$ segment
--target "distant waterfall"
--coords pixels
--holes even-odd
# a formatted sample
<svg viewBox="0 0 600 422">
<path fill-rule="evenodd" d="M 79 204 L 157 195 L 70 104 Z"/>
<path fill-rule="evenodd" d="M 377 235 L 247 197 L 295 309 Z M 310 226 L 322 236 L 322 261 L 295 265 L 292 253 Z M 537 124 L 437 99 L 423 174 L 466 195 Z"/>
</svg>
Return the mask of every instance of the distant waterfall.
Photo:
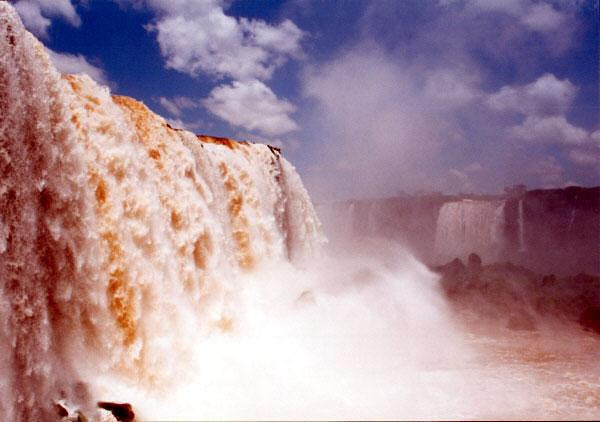
<svg viewBox="0 0 600 422">
<path fill-rule="evenodd" d="M 522 252 L 526 251 L 526 247 L 524 235 L 524 216 L 523 203 L 523 199 L 520 199 L 518 205 L 518 231 L 519 251 Z"/>
<path fill-rule="evenodd" d="M 445 261 L 458 257 L 464 259 L 469 253 L 474 252 L 478 254 L 486 261 L 495 260 L 500 256 L 505 243 L 504 228 L 504 201 L 481 201 L 467 199 L 457 202 L 449 202 L 443 205 L 439 213 L 436 229 L 434 250 L 438 260 Z"/>
</svg>

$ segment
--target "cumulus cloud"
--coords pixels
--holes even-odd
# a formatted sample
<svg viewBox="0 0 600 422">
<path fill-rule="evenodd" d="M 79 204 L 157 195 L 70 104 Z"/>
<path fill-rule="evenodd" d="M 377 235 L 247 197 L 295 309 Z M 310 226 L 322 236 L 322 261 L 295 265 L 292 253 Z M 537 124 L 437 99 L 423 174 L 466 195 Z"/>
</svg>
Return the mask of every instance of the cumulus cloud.
<svg viewBox="0 0 600 422">
<path fill-rule="evenodd" d="M 537 178 L 541 181 L 544 188 L 553 188 L 563 186 L 565 179 L 565 173 L 562 166 L 554 156 L 547 155 L 542 157 L 534 162 L 529 170 L 529 173 Z"/>
<path fill-rule="evenodd" d="M 548 32 L 558 29 L 565 23 L 566 18 L 564 14 L 555 9 L 550 4 L 544 3 L 533 3 L 521 14 L 521 21 L 530 28 L 537 31 Z"/>
<path fill-rule="evenodd" d="M 213 89 L 208 98 L 202 101 L 208 111 L 233 125 L 241 127 L 251 131 L 258 130 L 268 135 L 279 135 L 290 132 L 298 128 L 297 124 L 288 115 L 296 110 L 295 106 L 287 101 L 278 99 L 268 86 L 257 80 L 243 82 L 237 80 L 229 84 L 219 86 Z"/>
<path fill-rule="evenodd" d="M 51 19 L 56 18 L 62 19 L 74 26 L 78 27 L 81 23 L 80 18 L 70 0 L 19 0 L 14 5 L 22 20 L 27 29 L 39 37 L 44 38 L 48 37 L 48 30 L 51 24 Z"/>
<path fill-rule="evenodd" d="M 160 17 L 148 29 L 155 31 L 160 48 L 168 67 L 195 76 L 201 72 L 221 78 L 230 77 L 238 80 L 269 79 L 275 69 L 281 65 L 290 57 L 298 55 L 303 32 L 290 20 L 285 20 L 277 25 L 271 25 L 261 20 L 239 19 L 225 14 L 222 3 L 214 0 L 200 2 L 188 0 L 166 2 L 155 0 L 148 0 L 149 6 L 158 11 Z"/>
<path fill-rule="evenodd" d="M 466 105 L 480 98 L 482 93 L 478 87 L 479 80 L 473 76 L 473 72 L 467 72 L 466 69 L 444 67 L 433 71 L 428 74 L 424 83 L 424 94 L 430 98 L 441 107 L 453 107 Z"/>
<path fill-rule="evenodd" d="M 474 8 L 484 11 L 488 11 L 503 12 L 517 18 L 523 24 L 533 30 L 543 32 L 557 30 L 563 25 L 566 18 L 564 13 L 554 8 L 551 4 L 540 2 L 536 2 L 521 0 L 471 0 L 469 5 Z"/>
<path fill-rule="evenodd" d="M 71 74 L 85 73 L 88 75 L 98 83 L 104 85 L 110 85 L 104 71 L 100 68 L 89 63 L 85 57 L 81 54 L 77 55 L 56 52 L 51 50 L 47 50 L 54 65 L 60 73 Z"/>
<path fill-rule="evenodd" d="M 596 130 L 590 134 L 590 140 L 596 148 L 600 149 L 600 130 Z"/>
<path fill-rule="evenodd" d="M 545 117 L 535 116 L 528 116 L 522 124 L 515 126 L 510 129 L 510 133 L 515 137 L 529 142 L 546 143 L 573 145 L 580 145 L 588 140 L 588 132 L 569 123 L 564 116 L 549 116 Z"/>
<path fill-rule="evenodd" d="M 533 114 L 543 116 L 564 114 L 570 107 L 577 93 L 577 89 L 568 79 L 560 80 L 553 75 L 546 73 L 530 84 L 518 86 L 504 86 L 497 92 L 489 96 L 486 103 L 493 109 L 501 111 L 513 111 L 522 113 L 528 115 Z"/>
<path fill-rule="evenodd" d="M 589 166 L 595 168 L 597 173 L 600 173 L 600 130 L 597 130 L 590 134 L 588 142 L 584 145 L 574 148 L 569 151 L 569 156 L 573 163 L 579 166 L 587 167 Z"/>
<path fill-rule="evenodd" d="M 159 97 L 158 101 L 162 107 L 166 109 L 171 115 L 178 117 L 182 115 L 185 110 L 190 109 L 196 108 L 199 106 L 198 102 L 188 97 L 183 96 L 179 96 L 170 99 L 165 97 Z"/>
<path fill-rule="evenodd" d="M 585 166 L 596 166 L 600 165 L 600 150 L 587 149 L 574 149 L 569 152 L 569 156 L 574 163 L 578 165 Z"/>
<path fill-rule="evenodd" d="M 291 20 L 286 19 L 277 24 L 270 24 L 262 20 L 233 17 L 225 13 L 225 2 L 214 0 L 199 1 L 191 0 L 175 0 L 167 2 L 159 0 L 138 0 L 133 6 L 145 5 L 154 11 L 158 17 L 146 28 L 155 34 L 167 67 L 194 77 L 202 73 L 220 79 L 232 79 L 231 83 L 217 86 L 202 103 L 210 112 L 233 125 L 248 130 L 257 130 L 268 135 L 279 135 L 297 129 L 297 125 L 289 115 L 296 109 L 290 102 L 279 98 L 264 82 L 272 77 L 274 71 L 291 58 L 301 57 L 300 43 L 305 34 Z M 159 103 L 174 116 L 181 116 L 184 109 L 193 107 L 167 98 L 160 98 Z"/>
<path fill-rule="evenodd" d="M 507 111 L 519 113 L 526 117 L 522 122 L 509 128 L 508 133 L 511 137 L 533 143 L 544 144 L 556 144 L 566 146 L 581 146 L 587 143 L 592 139 L 587 130 L 569 123 L 565 115 L 572 105 L 578 90 L 568 79 L 560 80 L 553 75 L 546 73 L 533 82 L 525 85 L 513 86 L 505 86 L 495 93 L 489 95 L 486 100 L 487 106 L 496 111 Z M 581 150 L 573 150 L 568 153 L 574 163 L 581 164 L 590 160 L 585 158 Z"/>
<path fill-rule="evenodd" d="M 575 33 L 576 27 L 572 12 L 577 6 L 575 1 L 558 1 L 550 2 L 530 0 L 467 0 L 465 8 L 473 13 L 493 13 L 510 17 L 519 25 L 506 31 L 501 31 L 498 35 L 504 40 L 520 38 L 519 32 L 537 33 L 543 37 L 547 51 L 554 55 L 559 55 L 565 52 L 572 43 Z"/>
<path fill-rule="evenodd" d="M 403 2 L 381 0 L 367 5 L 361 19 L 358 40 L 342 49 L 331 59 L 313 62 L 303 78 L 303 91 L 308 99 L 308 110 L 299 111 L 300 126 L 306 128 L 308 138 L 321 140 L 312 149 L 306 180 L 312 194 L 322 198 L 395 194 L 399 189 L 408 191 L 476 189 L 482 191 L 501 191 L 499 184 L 527 183 L 530 187 L 555 182 L 562 170 L 561 162 L 569 163 L 569 150 L 589 142 L 589 131 L 570 122 L 566 117 L 575 103 L 578 90 L 571 76 L 559 78 L 547 71 L 548 59 L 568 55 L 581 26 L 577 6 L 569 2 L 536 0 L 447 0 L 432 2 Z M 529 171 L 523 164 L 540 160 L 539 171 Z M 560 160 L 550 161 L 546 155 L 551 147 Z M 560 144 L 559 150 L 546 144 Z"/>
</svg>

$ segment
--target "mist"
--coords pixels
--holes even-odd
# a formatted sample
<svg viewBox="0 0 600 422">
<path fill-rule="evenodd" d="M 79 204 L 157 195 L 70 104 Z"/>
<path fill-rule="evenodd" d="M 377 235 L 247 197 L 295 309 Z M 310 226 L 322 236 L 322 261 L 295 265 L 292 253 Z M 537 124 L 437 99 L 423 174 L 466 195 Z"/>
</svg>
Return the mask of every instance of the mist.
<svg viewBox="0 0 600 422">
<path fill-rule="evenodd" d="M 551 383 L 560 379 L 562 370 L 566 367 L 584 379 L 591 396 L 598 373 L 590 356 L 594 338 L 566 336 L 564 327 L 552 325 L 553 337 L 538 337 L 533 344 L 523 337 L 503 342 L 502 337 L 511 335 L 503 330 L 488 337 L 480 330 L 475 338 L 453 314 L 442 294 L 438 276 L 417 261 L 400 245 L 380 239 L 329 246 L 326 254 L 300 269 L 284 263 L 265 266 L 256 274 L 237 280 L 245 288 L 236 290 L 229 299 L 234 323 L 227 331 L 216 330 L 191 340 L 189 352 L 183 355 L 178 344 L 172 345 L 182 359 L 176 366 L 186 368 L 185 373 L 164 374 L 177 382 L 149 392 L 123 380 L 97 378 L 93 389 L 103 396 L 116 396 L 135 405 L 141 417 L 157 419 L 404 419 L 484 419 L 594 417 L 596 411 L 574 398 L 556 399 L 565 389 Z M 530 366 L 513 362 L 521 347 L 530 348 L 533 360 L 536 353 L 554 353 L 552 365 Z M 170 327 L 182 333 L 190 332 L 196 324 L 192 318 L 187 326 Z M 507 353 L 506 357 L 489 355 L 497 347 Z M 585 352 L 574 341 L 590 343 Z M 570 363 L 582 359 L 584 363 L 576 366 Z"/>
</svg>

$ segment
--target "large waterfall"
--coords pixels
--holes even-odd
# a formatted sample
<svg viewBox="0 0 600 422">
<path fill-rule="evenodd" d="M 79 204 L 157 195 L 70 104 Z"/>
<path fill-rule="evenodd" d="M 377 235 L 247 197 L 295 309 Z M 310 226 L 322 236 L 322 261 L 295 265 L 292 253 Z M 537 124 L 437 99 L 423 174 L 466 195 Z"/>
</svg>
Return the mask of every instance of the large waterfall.
<svg viewBox="0 0 600 422">
<path fill-rule="evenodd" d="M 439 260 L 444 262 L 457 257 L 463 259 L 472 252 L 478 253 L 484 260 L 493 261 L 502 256 L 504 244 L 504 201 L 481 201 L 466 199 L 460 201 L 450 202 L 443 205 L 439 213 L 435 236 L 435 251 Z"/>
<path fill-rule="evenodd" d="M 180 328 L 197 319 L 197 331 L 230 330 L 236 323 L 236 310 L 229 301 L 230 292 L 239 288 L 243 276 L 270 261 L 292 260 L 299 263 L 324 240 L 313 207 L 296 171 L 274 147 L 192 134 L 172 127 L 142 104 L 128 97 L 111 96 L 108 89 L 97 85 L 87 76 L 61 76 L 52 65 L 43 46 L 25 30 L 11 6 L 0 1 L 0 277 L 2 281 L 2 389 L 1 420 L 49 420 L 43 410 L 61 397 L 84 406 L 88 393 L 78 381 L 85 368 L 93 368 L 99 374 L 118 374 L 143 383 L 160 385 L 173 379 L 178 361 L 191 351 L 190 332 Z"/>
</svg>

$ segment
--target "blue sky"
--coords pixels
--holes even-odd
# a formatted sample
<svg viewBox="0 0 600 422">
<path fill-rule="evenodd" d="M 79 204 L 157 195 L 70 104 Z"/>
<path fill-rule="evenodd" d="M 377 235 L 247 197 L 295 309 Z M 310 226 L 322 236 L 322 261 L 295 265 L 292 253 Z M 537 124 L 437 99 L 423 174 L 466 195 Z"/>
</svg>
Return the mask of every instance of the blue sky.
<svg viewBox="0 0 600 422">
<path fill-rule="evenodd" d="M 281 145 L 287 158 L 297 167 L 312 195 L 318 200 L 349 197 L 387 195 L 402 192 L 500 192 L 507 184 L 524 183 L 532 187 L 559 187 L 571 184 L 595 185 L 600 183 L 600 136 L 598 94 L 598 0 L 431 0 L 325 1 L 113 0 L 13 0 L 26 26 L 51 50 L 54 62 L 62 72 L 86 72 L 114 92 L 135 97 L 172 122 L 191 131 Z"/>
</svg>

